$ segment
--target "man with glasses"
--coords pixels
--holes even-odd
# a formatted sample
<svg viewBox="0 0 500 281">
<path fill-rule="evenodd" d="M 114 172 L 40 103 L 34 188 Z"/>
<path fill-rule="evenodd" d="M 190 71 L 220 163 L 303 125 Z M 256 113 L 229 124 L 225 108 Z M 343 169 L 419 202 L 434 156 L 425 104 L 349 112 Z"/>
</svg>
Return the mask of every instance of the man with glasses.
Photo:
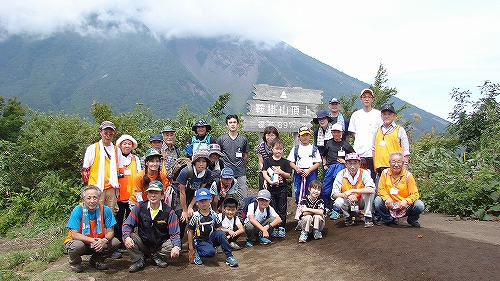
<svg viewBox="0 0 500 281">
<path fill-rule="evenodd" d="M 371 107 L 374 101 L 374 94 L 372 90 L 367 88 L 361 91 L 360 97 L 363 107 L 362 109 L 356 111 L 352 114 L 348 130 L 354 138 L 354 143 L 353 148 L 360 156 L 364 166 L 365 166 L 370 170 L 372 179 L 375 179 L 375 171 L 373 163 L 373 143 L 377 129 L 382 125 L 381 112 L 378 110 Z"/>
<path fill-rule="evenodd" d="M 350 153 L 345 156 L 346 168 L 339 172 L 336 177 L 333 186 L 331 197 L 334 202 L 335 206 L 343 212 L 346 226 L 351 226 L 355 224 L 356 218 L 363 209 L 364 211 L 365 228 L 373 227 L 372 216 L 372 207 L 375 194 L 375 185 L 370 175 L 369 171 L 361 168 L 360 158 L 357 153 Z"/>
<path fill-rule="evenodd" d="M 378 186 L 378 195 L 375 199 L 375 207 L 377 211 L 382 217 L 382 221 L 385 225 L 398 224 L 400 217 L 407 216 L 407 223 L 412 227 L 420 228 L 418 220 L 425 207 L 423 202 L 419 198 L 419 192 L 414 177 L 408 170 L 404 168 L 404 154 L 401 152 L 392 152 L 389 157 L 389 169 L 384 170 L 381 175 Z"/>
<path fill-rule="evenodd" d="M 116 131 L 116 126 L 110 121 L 104 121 L 100 124 L 99 131 L 101 139 L 97 142 L 87 147 L 83 160 L 81 175 L 85 185 L 92 185 L 97 186 L 102 193 L 100 197 L 100 202 L 101 204 L 109 207 L 114 215 L 117 211 L 117 195 L 119 191 L 118 174 L 116 153 L 116 149 L 112 141 Z"/>
</svg>

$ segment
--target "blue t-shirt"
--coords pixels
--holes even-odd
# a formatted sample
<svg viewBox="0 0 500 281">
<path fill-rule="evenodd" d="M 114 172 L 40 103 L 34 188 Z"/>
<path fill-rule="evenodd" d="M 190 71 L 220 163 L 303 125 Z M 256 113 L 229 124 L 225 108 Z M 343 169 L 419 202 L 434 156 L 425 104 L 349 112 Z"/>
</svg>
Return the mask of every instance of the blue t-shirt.
<svg viewBox="0 0 500 281">
<path fill-rule="evenodd" d="M 66 228 L 75 230 L 80 231 L 82 217 L 83 213 L 82 211 L 82 207 L 79 203 L 72 211 L 67 224 Z M 109 207 L 107 206 L 100 205 L 101 208 L 104 207 L 104 214 L 103 212 L 104 220 L 104 227 L 109 228 L 113 227 L 116 223 L 115 217 Z M 89 220 L 96 220 L 98 215 L 97 210 L 90 212 L 89 210 Z"/>
</svg>

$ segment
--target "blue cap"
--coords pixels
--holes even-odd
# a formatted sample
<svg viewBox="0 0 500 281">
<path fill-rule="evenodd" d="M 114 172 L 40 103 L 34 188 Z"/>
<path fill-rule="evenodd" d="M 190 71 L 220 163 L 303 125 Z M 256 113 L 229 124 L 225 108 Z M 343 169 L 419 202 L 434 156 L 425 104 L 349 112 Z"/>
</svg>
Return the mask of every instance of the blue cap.
<svg viewBox="0 0 500 281">
<path fill-rule="evenodd" d="M 212 197 L 209 190 L 205 188 L 201 188 L 197 190 L 195 194 L 196 198 L 196 201 L 207 200 L 207 199 L 211 199 Z"/>
<path fill-rule="evenodd" d="M 340 105 L 340 103 L 339 99 L 335 98 L 332 98 L 329 102 L 329 104 L 335 103 L 339 103 Z"/>
<path fill-rule="evenodd" d="M 160 134 L 152 134 L 149 139 L 149 142 L 156 141 L 163 141 L 163 136 Z"/>
<path fill-rule="evenodd" d="M 221 174 L 220 173 L 221 178 L 223 178 L 227 179 L 232 178 L 234 177 L 234 173 L 232 169 L 228 167 L 226 167 L 222 169 Z"/>
</svg>

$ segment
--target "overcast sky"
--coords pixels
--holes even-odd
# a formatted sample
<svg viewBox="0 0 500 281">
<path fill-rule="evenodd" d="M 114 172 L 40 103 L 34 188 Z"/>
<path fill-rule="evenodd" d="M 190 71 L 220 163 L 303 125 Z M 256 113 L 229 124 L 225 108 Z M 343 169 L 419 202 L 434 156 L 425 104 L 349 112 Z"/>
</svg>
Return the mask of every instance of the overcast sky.
<svg viewBox="0 0 500 281">
<path fill-rule="evenodd" d="M 482 85 L 486 79 L 500 84 L 500 30 L 499 25 L 500 1 L 340 1 L 214 1 L 88 0 L 84 1 L 66 0 L 24 0 L 18 1 L 0 0 L 0 39 L 4 39 L 13 34 L 23 34 L 43 38 L 62 30 L 74 30 L 86 35 L 101 33 L 85 24 L 89 15 L 95 15 L 102 23 L 112 22 L 118 27 L 113 32 L 133 32 L 134 28 L 130 21 L 140 21 L 147 25 L 157 38 L 196 36 L 215 36 L 228 34 L 271 44 L 282 40 L 303 52 L 345 73 L 369 84 L 373 81 L 381 61 L 389 72 L 389 86 L 398 88 L 397 97 L 446 119 L 453 106 L 449 94 L 454 87 L 478 94 L 477 86 Z M 325 99 L 330 98 L 329 93 L 324 93 Z"/>
</svg>

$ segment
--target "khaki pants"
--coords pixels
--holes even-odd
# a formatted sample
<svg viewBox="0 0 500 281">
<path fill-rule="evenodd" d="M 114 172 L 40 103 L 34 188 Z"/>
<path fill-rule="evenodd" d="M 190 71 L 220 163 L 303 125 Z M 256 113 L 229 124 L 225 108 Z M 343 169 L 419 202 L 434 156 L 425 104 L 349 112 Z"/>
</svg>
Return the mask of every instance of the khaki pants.
<svg viewBox="0 0 500 281">
<path fill-rule="evenodd" d="M 302 216 L 302 217 L 298 223 L 302 230 L 307 232 L 308 233 L 312 233 L 314 229 L 316 229 L 320 231 L 324 228 L 325 222 L 323 216 L 319 215 L 304 215 L 306 216 Z"/>
<path fill-rule="evenodd" d="M 69 261 L 70 265 L 79 265 L 82 261 L 81 255 L 92 255 L 92 259 L 98 262 L 103 262 L 107 258 L 111 256 L 114 252 L 118 250 L 120 244 L 119 239 L 113 238 L 110 242 L 106 244 L 101 252 L 97 252 L 89 245 L 79 240 L 70 240 L 65 246 L 68 251 Z"/>
<path fill-rule="evenodd" d="M 113 213 L 114 214 L 116 214 L 118 210 L 117 201 L 117 200 L 119 193 L 119 189 L 111 188 L 109 188 L 104 190 L 101 194 L 100 198 L 100 202 L 101 204 L 109 207 Z"/>
</svg>

